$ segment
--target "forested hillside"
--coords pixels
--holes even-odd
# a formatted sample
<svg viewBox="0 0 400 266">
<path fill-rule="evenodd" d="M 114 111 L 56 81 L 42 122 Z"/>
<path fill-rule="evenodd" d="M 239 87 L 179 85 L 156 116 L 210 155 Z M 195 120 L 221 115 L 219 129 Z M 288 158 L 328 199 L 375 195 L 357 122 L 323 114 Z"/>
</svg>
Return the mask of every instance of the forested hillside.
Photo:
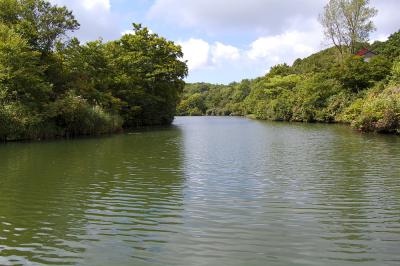
<svg viewBox="0 0 400 266">
<path fill-rule="evenodd" d="M 361 131 L 373 131 L 385 133 L 400 133 L 400 30 L 390 36 L 386 42 L 376 42 L 371 45 L 366 43 L 357 45 L 359 49 L 365 47 L 377 54 L 368 61 L 363 56 L 349 55 L 343 61 L 339 61 L 335 48 L 327 49 L 303 59 L 297 59 L 292 66 L 285 64 L 275 65 L 265 76 L 252 80 L 244 80 L 239 83 L 232 83 L 228 85 L 216 85 L 203 83 L 187 84 L 184 90 L 184 95 L 177 112 L 181 115 L 231 115 L 250 116 L 261 119 L 281 121 L 322 122 L 340 122 L 349 123 Z"/>
<path fill-rule="evenodd" d="M 76 38 L 69 38 L 68 34 L 78 29 L 80 25 L 71 12 L 64 7 L 59 7 L 44 0 L 0 0 L 0 140 L 38 139 L 82 135 L 91 135 L 118 131 L 125 127 L 167 124 L 172 122 L 180 94 L 184 86 L 183 78 L 187 75 L 187 66 L 181 59 L 183 55 L 180 47 L 156 34 L 151 33 L 140 25 L 134 24 L 133 33 L 125 35 L 119 40 L 108 42 L 97 41 L 82 43 Z"/>
</svg>

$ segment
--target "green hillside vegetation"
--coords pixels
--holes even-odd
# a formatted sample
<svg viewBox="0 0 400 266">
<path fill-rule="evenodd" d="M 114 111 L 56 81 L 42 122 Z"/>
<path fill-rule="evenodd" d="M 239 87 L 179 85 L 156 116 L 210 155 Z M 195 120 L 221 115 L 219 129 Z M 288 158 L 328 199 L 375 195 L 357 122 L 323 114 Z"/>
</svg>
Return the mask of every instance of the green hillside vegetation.
<svg viewBox="0 0 400 266">
<path fill-rule="evenodd" d="M 0 0 L 0 141 L 27 139 L 37 139 L 83 135 L 90 135 L 108 133 L 131 127 L 168 124 L 172 122 L 180 94 L 184 86 L 183 78 L 187 75 L 187 66 L 181 59 L 183 55 L 180 47 L 156 34 L 151 33 L 140 25 L 134 24 L 133 33 L 124 36 L 118 40 L 105 43 L 99 40 L 82 44 L 75 38 L 68 38 L 68 33 L 78 29 L 79 25 L 71 12 L 64 7 L 59 7 L 43 0 Z"/>
<path fill-rule="evenodd" d="M 348 123 L 357 129 L 365 132 L 400 133 L 400 30 L 390 36 L 386 42 L 376 42 L 371 45 L 358 43 L 358 47 L 367 47 L 377 53 L 368 63 L 362 57 L 353 55 L 347 56 L 343 62 L 339 61 L 335 48 L 329 48 L 303 59 L 297 59 L 292 66 L 285 64 L 274 66 L 265 76 L 252 80 L 244 80 L 239 83 L 232 83 L 228 85 L 215 85 L 203 83 L 187 84 L 184 90 L 183 98 L 178 107 L 178 115 L 229 115 L 248 116 L 260 119 L 280 121 L 319 122 L 337 122 Z"/>
</svg>

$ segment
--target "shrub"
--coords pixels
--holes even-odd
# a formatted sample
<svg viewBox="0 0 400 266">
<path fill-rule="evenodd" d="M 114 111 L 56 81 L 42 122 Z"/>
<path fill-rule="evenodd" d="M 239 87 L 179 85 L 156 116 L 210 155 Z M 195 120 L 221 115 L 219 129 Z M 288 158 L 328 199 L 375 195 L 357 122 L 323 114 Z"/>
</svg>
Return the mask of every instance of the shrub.
<svg viewBox="0 0 400 266">
<path fill-rule="evenodd" d="M 63 135 L 67 136 L 90 135 L 97 135 L 107 133 L 115 132 L 121 129 L 123 120 L 119 116 L 108 113 L 101 107 L 97 105 L 93 106 L 87 103 L 85 99 L 70 93 L 63 98 L 54 103 L 50 111 L 54 115 L 53 119 L 57 127 L 64 129 Z"/>
<path fill-rule="evenodd" d="M 11 104 L 0 105 L 0 140 L 4 141 L 11 140 L 38 138 L 41 136 L 37 129 L 42 122 L 42 119 L 39 115 L 20 104 L 13 103 Z"/>
<path fill-rule="evenodd" d="M 339 93 L 343 91 L 341 85 L 335 80 L 326 78 L 322 75 L 314 75 L 298 84 L 296 88 L 294 97 L 293 114 L 292 120 L 296 121 L 311 122 L 319 121 L 328 122 L 332 121 L 334 119 L 327 113 L 329 109 L 325 109 L 330 105 L 330 99 Z"/>
<path fill-rule="evenodd" d="M 400 81 L 400 58 L 396 60 L 393 65 L 391 74 L 391 78 L 393 82 L 394 83 L 398 83 L 399 85 Z"/>
<path fill-rule="evenodd" d="M 400 88 L 390 88 L 375 96 L 372 92 L 365 100 L 361 108 L 359 117 L 355 118 L 352 124 L 356 128 L 362 131 L 368 132 L 391 133 L 400 133 Z"/>
</svg>

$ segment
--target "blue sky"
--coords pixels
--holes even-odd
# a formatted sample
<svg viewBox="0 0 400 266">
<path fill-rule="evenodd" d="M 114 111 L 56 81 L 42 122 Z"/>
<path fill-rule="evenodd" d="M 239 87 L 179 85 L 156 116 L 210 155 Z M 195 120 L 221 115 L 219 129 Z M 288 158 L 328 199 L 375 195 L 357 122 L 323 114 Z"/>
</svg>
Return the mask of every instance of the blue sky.
<svg viewBox="0 0 400 266">
<path fill-rule="evenodd" d="M 265 74 L 272 65 L 285 62 L 291 64 L 295 59 L 305 57 L 329 45 L 323 38 L 321 27 L 318 22 L 318 17 L 328 0 L 50 0 L 54 3 L 64 5 L 73 10 L 81 25 L 80 30 L 75 33 L 81 40 L 86 41 L 101 38 L 105 40 L 117 39 L 124 33 L 130 31 L 132 22 L 141 23 L 160 35 L 174 41 L 182 46 L 190 69 L 187 82 L 197 82 L 228 83 L 246 78 L 252 78 Z M 400 29 L 400 17 L 397 12 L 400 8 L 400 0 L 371 0 L 371 5 L 378 9 L 378 14 L 374 20 L 378 30 L 371 35 L 371 40 L 385 40 L 388 35 Z"/>
</svg>

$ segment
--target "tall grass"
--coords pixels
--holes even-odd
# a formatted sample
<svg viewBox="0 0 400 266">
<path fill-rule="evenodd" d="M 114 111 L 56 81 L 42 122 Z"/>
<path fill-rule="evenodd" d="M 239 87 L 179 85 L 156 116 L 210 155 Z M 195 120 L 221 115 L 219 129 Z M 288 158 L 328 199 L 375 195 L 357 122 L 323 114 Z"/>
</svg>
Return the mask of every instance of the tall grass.
<svg viewBox="0 0 400 266">
<path fill-rule="evenodd" d="M 82 135 L 98 135 L 116 132 L 122 129 L 123 120 L 119 115 L 108 112 L 98 105 L 90 105 L 84 98 L 70 94 L 55 102 L 45 111 L 39 114 L 18 104 L 0 105 L 0 141 L 9 141 L 31 139 L 47 139 L 61 137 L 74 137 Z"/>
</svg>

